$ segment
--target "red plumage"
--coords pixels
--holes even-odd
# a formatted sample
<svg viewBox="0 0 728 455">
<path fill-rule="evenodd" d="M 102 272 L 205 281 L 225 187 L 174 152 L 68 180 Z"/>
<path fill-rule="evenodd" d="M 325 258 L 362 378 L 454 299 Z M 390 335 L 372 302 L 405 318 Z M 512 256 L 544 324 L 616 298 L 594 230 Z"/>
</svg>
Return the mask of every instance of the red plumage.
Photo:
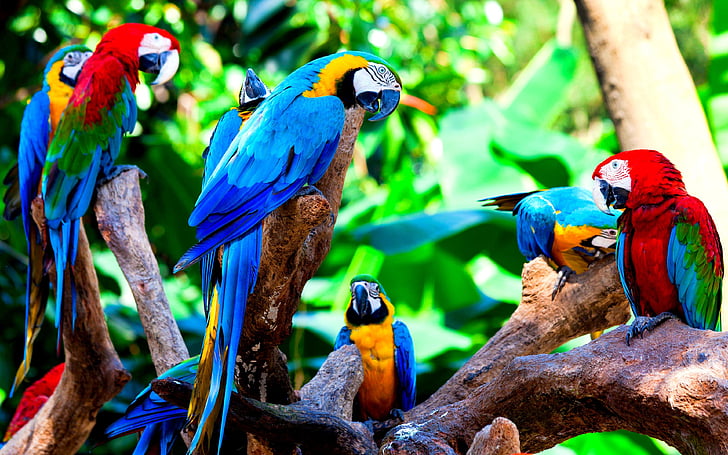
<svg viewBox="0 0 728 455">
<path fill-rule="evenodd" d="M 61 363 L 53 368 L 40 379 L 27 388 L 23 394 L 4 436 L 3 442 L 7 441 L 35 416 L 40 409 L 54 392 L 60 380 L 63 373 L 65 364 Z"/>
<path fill-rule="evenodd" d="M 608 182 L 610 187 L 606 202 L 617 200 L 621 195 L 615 195 L 614 188 L 621 190 L 625 209 L 619 220 L 620 231 L 617 260 L 623 285 L 637 316 L 655 316 L 669 311 L 692 326 L 713 325 L 720 307 L 720 279 L 723 275 L 722 249 L 715 225 L 703 202 L 687 193 L 680 173 L 669 160 L 660 153 L 652 150 L 631 150 L 614 155 L 601 163 L 592 174 L 596 182 Z M 677 241 L 674 232 L 678 224 L 687 229 L 698 224 L 695 236 Z M 711 289 L 713 297 L 717 286 L 717 302 L 708 300 L 706 289 Z M 700 315 L 698 324 L 689 322 L 696 316 L 686 317 L 686 312 Z M 595 191 L 595 200 L 599 197 Z"/>
<path fill-rule="evenodd" d="M 92 56 L 88 59 L 78 80 L 73 94 L 68 103 L 77 106 L 87 103 L 84 120 L 86 125 L 92 125 L 100 123 L 103 115 L 107 115 L 113 104 L 117 102 L 120 89 L 118 84 L 122 77 L 126 77 L 133 91 L 139 83 L 139 45 L 147 34 L 158 34 L 170 40 L 172 44 L 171 49 L 179 51 L 180 47 L 176 38 L 165 30 L 143 24 L 130 23 L 121 25 L 106 32 L 102 38 Z"/>
</svg>

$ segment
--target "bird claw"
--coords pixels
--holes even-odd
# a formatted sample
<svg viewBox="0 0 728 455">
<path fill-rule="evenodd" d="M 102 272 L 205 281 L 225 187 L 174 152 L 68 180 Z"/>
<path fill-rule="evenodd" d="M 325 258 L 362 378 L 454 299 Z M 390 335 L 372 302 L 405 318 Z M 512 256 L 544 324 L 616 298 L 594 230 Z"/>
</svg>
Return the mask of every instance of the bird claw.
<svg viewBox="0 0 728 455">
<path fill-rule="evenodd" d="M 138 167 L 134 165 L 115 165 L 110 168 L 104 175 L 100 176 L 97 182 L 97 186 L 102 186 L 109 182 L 122 173 L 126 171 L 132 170 L 136 170 L 139 174 L 140 178 L 146 178 L 147 174 Z"/>
<path fill-rule="evenodd" d="M 557 278 L 553 288 L 552 294 L 551 298 L 554 299 L 555 297 L 564 286 L 567 282 L 570 277 L 575 274 L 574 270 L 567 266 L 560 266 L 557 270 Z"/>
<path fill-rule="evenodd" d="M 642 316 L 637 316 L 629 328 L 626 335 L 626 344 L 629 346 L 632 339 L 636 337 L 643 338 L 644 332 L 654 330 L 659 325 L 669 319 L 679 319 L 677 316 L 669 312 L 664 312 L 654 317 Z"/>
<path fill-rule="evenodd" d="M 325 195 L 317 188 L 313 185 L 306 185 L 299 190 L 294 197 L 313 196 L 319 196 L 325 199 L 327 199 Z M 336 220 L 336 216 L 332 211 L 330 214 L 329 221 L 327 227 L 330 227 L 334 225 Z"/>
<path fill-rule="evenodd" d="M 391 419 L 396 420 L 397 420 L 401 423 L 403 423 L 405 419 L 405 416 L 404 411 L 398 408 L 393 408 L 390 412 Z"/>
</svg>

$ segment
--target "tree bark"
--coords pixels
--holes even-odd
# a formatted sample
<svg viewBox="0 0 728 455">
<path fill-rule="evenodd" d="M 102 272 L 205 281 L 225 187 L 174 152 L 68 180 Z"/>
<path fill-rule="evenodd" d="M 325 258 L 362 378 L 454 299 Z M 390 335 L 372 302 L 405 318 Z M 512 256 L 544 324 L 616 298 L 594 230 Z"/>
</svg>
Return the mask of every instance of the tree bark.
<svg viewBox="0 0 728 455">
<path fill-rule="evenodd" d="M 728 240 L 728 206 L 725 202 L 728 192 L 728 183 L 715 147 L 704 112 L 691 77 L 679 50 L 662 0 L 575 0 L 576 5 L 605 102 L 623 150 L 642 148 L 659 150 L 671 160 L 682 173 L 689 192 L 703 201 L 714 218 L 722 238 Z M 724 293 L 722 319 L 728 321 L 728 293 Z"/>
<path fill-rule="evenodd" d="M 103 311 L 100 304 L 98 282 L 85 232 L 82 225 L 79 235 L 78 251 L 75 265 L 72 269 L 77 291 L 77 316 L 75 328 L 72 324 L 71 311 L 63 313 L 63 337 L 66 365 L 60 382 L 54 393 L 34 418 L 12 437 L 8 443 L 0 450 L 0 454 L 22 454 L 47 455 L 75 454 L 87 438 L 95 423 L 97 413 L 103 404 L 118 394 L 131 377 L 121 363 L 109 337 Z M 70 309 L 70 287 L 67 279 L 64 294 L 64 306 Z"/>
<path fill-rule="evenodd" d="M 147 236 L 145 228 L 145 216 L 139 185 L 140 170 L 132 167 L 97 188 L 97 201 L 94 207 L 101 234 L 115 257 L 130 287 L 136 303 L 140 319 L 146 335 L 152 359 L 158 375 L 190 357 L 189 353 L 172 313 L 164 290 L 158 265 Z"/>
</svg>

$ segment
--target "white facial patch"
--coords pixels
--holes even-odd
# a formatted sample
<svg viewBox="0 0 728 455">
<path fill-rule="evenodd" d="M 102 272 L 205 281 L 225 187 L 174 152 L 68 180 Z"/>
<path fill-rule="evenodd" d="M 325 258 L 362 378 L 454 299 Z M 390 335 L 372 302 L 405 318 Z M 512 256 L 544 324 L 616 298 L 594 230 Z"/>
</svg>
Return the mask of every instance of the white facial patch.
<svg viewBox="0 0 728 455">
<path fill-rule="evenodd" d="M 612 186 L 621 188 L 631 192 L 631 184 L 630 169 L 626 160 L 614 159 L 601 168 L 601 178 L 607 181 Z"/>
<path fill-rule="evenodd" d="M 146 33 L 144 36 L 140 44 L 138 52 L 138 56 L 155 53 L 160 53 L 171 49 L 172 43 L 170 39 L 163 36 L 158 33 Z"/>
<path fill-rule="evenodd" d="M 353 82 L 355 93 L 360 93 L 368 91 L 373 92 L 379 92 L 384 89 L 401 91 L 401 86 L 397 81 L 393 72 L 384 65 L 372 62 L 366 67 L 356 71 L 354 75 Z"/>
<path fill-rule="evenodd" d="M 62 72 L 64 76 L 71 80 L 75 81 L 78 75 L 86 61 L 93 53 L 89 51 L 85 52 L 75 51 L 64 55 Z"/>
</svg>

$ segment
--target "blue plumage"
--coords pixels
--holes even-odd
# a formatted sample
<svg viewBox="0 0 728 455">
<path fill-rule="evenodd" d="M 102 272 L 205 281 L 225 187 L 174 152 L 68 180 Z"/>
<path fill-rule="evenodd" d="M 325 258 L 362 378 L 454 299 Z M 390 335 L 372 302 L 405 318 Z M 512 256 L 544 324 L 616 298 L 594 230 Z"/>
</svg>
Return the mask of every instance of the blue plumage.
<svg viewBox="0 0 728 455">
<path fill-rule="evenodd" d="M 402 410 L 406 411 L 414 407 L 416 396 L 416 364 L 414 350 L 414 343 L 407 327 L 402 321 L 394 321 L 393 327 L 395 350 L 395 362 Z"/>
<path fill-rule="evenodd" d="M 213 353 L 203 348 L 200 371 L 209 372 L 209 376 L 196 378 L 190 415 L 191 421 L 200 420 L 189 451 L 195 450 L 201 442 L 211 439 L 213 425 L 221 409 L 220 424 L 224 428 L 247 300 L 255 285 L 260 255 L 263 219 L 297 193 L 304 186 L 313 184 L 322 177 L 336 152 L 345 117 L 345 109 L 357 103 L 370 111 L 382 110 L 375 118 L 381 118 L 392 112 L 398 103 L 401 87 L 397 78 L 381 60 L 369 54 L 346 52 L 321 58 L 304 65 L 286 78 L 256 109 L 233 138 L 229 139 L 234 119 L 223 117 L 209 149 L 202 191 L 187 222 L 196 229 L 197 243 L 185 253 L 174 268 L 175 273 L 202 259 L 203 281 L 218 279 L 217 287 L 205 283 L 205 300 L 211 303 L 216 292 L 219 307 L 216 322 L 209 318 L 205 343 L 214 343 Z M 222 260 L 216 272 L 215 255 L 222 247 Z M 200 398 L 205 400 L 204 410 L 196 415 L 199 404 Z M 373 77 L 380 66 L 386 70 Z M 366 93 L 365 102 L 358 97 Z"/>
</svg>

